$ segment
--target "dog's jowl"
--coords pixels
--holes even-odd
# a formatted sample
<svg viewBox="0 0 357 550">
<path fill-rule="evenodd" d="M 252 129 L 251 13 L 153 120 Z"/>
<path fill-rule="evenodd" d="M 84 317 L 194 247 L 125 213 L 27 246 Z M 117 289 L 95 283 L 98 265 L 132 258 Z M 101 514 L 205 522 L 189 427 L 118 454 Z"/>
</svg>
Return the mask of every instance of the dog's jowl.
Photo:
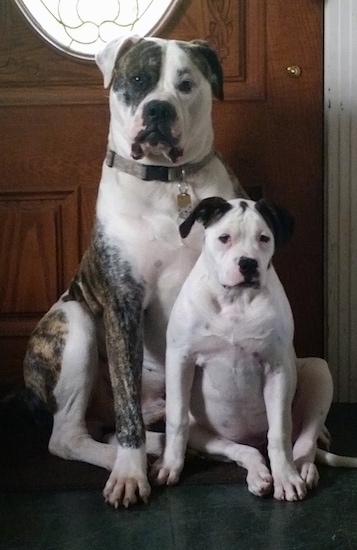
<svg viewBox="0 0 357 550">
<path fill-rule="evenodd" d="M 183 214 L 188 214 L 201 199 L 214 195 L 228 199 L 245 194 L 213 150 L 213 132 L 211 118 L 212 94 L 223 99 L 222 71 L 215 52 L 203 41 L 189 43 L 157 39 L 142 39 L 136 36 L 112 41 L 97 56 L 97 63 L 103 74 L 105 87 L 110 87 L 110 124 L 107 150 L 103 165 L 96 209 L 96 218 L 90 245 L 69 288 L 40 322 L 29 342 L 24 368 L 26 385 L 37 401 L 44 402 L 55 417 L 49 445 L 50 452 L 64 458 L 85 461 L 108 469 L 110 473 L 104 492 L 105 499 L 115 507 L 135 503 L 138 497 L 146 501 L 151 493 L 146 470 L 145 424 L 162 418 L 164 401 L 165 334 L 170 311 L 183 282 L 200 253 L 203 229 L 195 226 L 186 240 L 181 239 L 177 228 Z M 98 394 L 106 396 L 102 411 L 113 411 L 112 417 L 104 421 L 109 425 L 112 421 L 116 436 L 103 439 L 101 429 L 89 430 L 86 420 L 89 401 L 98 402 Z M 101 372 L 98 365 L 106 366 L 110 382 L 108 392 Z M 112 394 L 113 404 L 108 406 L 108 394 Z"/>
</svg>

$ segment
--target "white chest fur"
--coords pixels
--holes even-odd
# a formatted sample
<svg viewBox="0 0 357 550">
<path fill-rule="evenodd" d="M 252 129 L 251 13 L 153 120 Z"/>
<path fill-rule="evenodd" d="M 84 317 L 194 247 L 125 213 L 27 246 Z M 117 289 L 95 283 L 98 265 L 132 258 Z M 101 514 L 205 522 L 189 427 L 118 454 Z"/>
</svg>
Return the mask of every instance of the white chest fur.
<svg viewBox="0 0 357 550">
<path fill-rule="evenodd" d="M 122 255 L 132 266 L 134 276 L 146 284 L 145 308 L 158 294 L 163 296 L 164 309 L 171 310 L 172 305 L 182 284 L 201 252 L 203 235 L 203 231 L 200 225 L 194 228 L 188 238 L 183 241 L 180 236 L 178 228 L 180 221 L 177 205 L 177 196 L 180 192 L 177 182 L 170 183 L 143 181 L 108 167 L 104 163 L 102 178 L 97 201 L 97 219 L 111 243 L 119 247 Z M 217 193 L 218 183 L 222 194 L 230 198 L 233 194 L 232 185 L 219 160 L 214 158 L 206 167 L 189 179 L 188 188 L 193 204 L 205 197 Z"/>
</svg>

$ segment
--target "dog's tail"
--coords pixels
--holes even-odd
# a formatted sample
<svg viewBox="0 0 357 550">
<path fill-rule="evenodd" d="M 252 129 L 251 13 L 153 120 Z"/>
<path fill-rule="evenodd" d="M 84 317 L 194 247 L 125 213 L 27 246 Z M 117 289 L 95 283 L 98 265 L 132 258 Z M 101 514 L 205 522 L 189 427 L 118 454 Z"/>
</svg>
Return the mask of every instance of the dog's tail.
<svg viewBox="0 0 357 550">
<path fill-rule="evenodd" d="M 0 424 L 19 424 L 19 422 L 26 423 L 34 422 L 40 426 L 47 427 L 51 427 L 53 422 L 53 416 L 49 409 L 32 390 L 27 388 L 21 384 L 10 394 L 0 397 Z"/>
<path fill-rule="evenodd" d="M 315 459 L 317 463 L 334 467 L 357 468 L 357 457 L 340 456 L 318 448 Z"/>
</svg>

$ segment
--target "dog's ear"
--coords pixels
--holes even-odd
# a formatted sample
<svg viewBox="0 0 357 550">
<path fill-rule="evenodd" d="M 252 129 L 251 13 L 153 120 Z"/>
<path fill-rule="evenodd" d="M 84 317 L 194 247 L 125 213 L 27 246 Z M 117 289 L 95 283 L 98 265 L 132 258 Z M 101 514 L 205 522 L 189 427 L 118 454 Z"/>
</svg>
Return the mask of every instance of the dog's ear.
<svg viewBox="0 0 357 550">
<path fill-rule="evenodd" d="M 275 204 L 269 202 L 264 199 L 260 199 L 255 205 L 255 207 L 264 219 L 274 235 L 275 244 L 275 248 L 279 249 L 285 245 L 290 239 L 293 233 L 295 222 L 293 216 L 285 209 Z"/>
<path fill-rule="evenodd" d="M 135 34 L 129 36 L 123 36 L 111 41 L 101 50 L 95 55 L 95 60 L 104 77 L 104 88 L 108 88 L 112 81 L 113 72 L 117 58 L 125 53 L 135 44 L 143 38 Z"/>
<path fill-rule="evenodd" d="M 210 75 L 204 75 L 207 77 L 211 84 L 212 91 L 215 97 L 220 100 L 224 100 L 223 83 L 223 72 L 221 64 L 217 54 L 213 48 L 204 40 L 197 39 L 190 42 L 194 47 L 193 52 L 197 52 L 206 62 L 208 64 L 210 71 Z"/>
<path fill-rule="evenodd" d="M 224 199 L 220 197 L 208 197 L 210 198 L 203 199 L 193 210 L 179 228 L 180 234 L 182 238 L 186 238 L 188 235 L 195 221 L 201 222 L 205 228 L 219 219 L 232 208 L 232 205 Z"/>
</svg>

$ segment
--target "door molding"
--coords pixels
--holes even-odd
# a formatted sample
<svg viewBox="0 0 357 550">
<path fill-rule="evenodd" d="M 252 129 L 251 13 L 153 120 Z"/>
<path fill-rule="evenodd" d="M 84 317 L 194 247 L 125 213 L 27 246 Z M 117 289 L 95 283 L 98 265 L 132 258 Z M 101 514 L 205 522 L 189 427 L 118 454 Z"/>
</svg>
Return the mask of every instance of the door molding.
<svg viewBox="0 0 357 550">
<path fill-rule="evenodd" d="M 325 198 L 325 284 L 326 314 L 325 331 L 326 353 L 334 380 L 335 390 L 335 400 L 342 402 L 357 402 L 357 396 L 357 6 L 355 0 L 326 0 L 325 5 Z"/>
</svg>

